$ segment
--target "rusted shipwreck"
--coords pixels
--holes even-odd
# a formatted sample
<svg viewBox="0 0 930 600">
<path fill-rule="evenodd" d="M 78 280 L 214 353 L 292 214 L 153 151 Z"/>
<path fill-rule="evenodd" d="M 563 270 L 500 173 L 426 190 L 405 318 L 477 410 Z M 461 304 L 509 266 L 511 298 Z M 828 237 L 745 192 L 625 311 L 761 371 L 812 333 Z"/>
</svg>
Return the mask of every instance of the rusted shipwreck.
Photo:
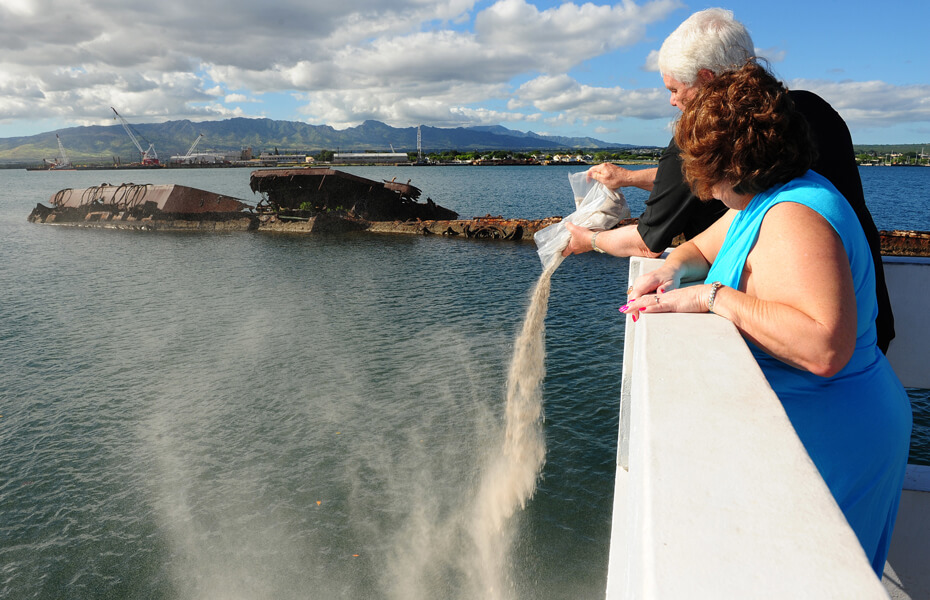
<svg viewBox="0 0 930 600">
<path fill-rule="evenodd" d="M 242 200 L 190 187 L 173 184 L 158 185 L 129 183 L 113 185 L 105 184 L 81 189 L 66 188 L 55 193 L 50 199 L 51 208 L 39 203 L 27 218 L 30 222 L 63 225 L 121 229 L 168 230 L 243 230 L 254 229 L 254 216 L 242 211 L 251 208 Z"/>
<path fill-rule="evenodd" d="M 250 188 L 264 196 L 256 209 L 259 216 L 261 230 L 305 232 L 310 231 L 366 231 L 376 233 L 435 235 L 476 239 L 531 240 L 535 232 L 558 221 L 560 217 L 541 219 L 509 219 L 489 215 L 460 220 L 457 213 L 438 205 L 429 198 L 420 203 L 421 190 L 407 182 L 387 181 L 377 182 L 344 172 L 326 168 L 306 168 L 302 169 L 272 169 L 252 172 Z"/>
<path fill-rule="evenodd" d="M 341 214 L 352 218 L 370 221 L 401 220 L 454 219 L 458 217 L 456 212 L 438 205 L 428 198 L 425 203 L 417 202 L 422 191 L 408 182 L 384 181 L 378 182 L 337 170 L 326 168 L 302 168 L 298 169 L 274 169 L 254 171 L 250 179 L 251 191 L 263 194 L 263 200 L 259 203 L 258 211 L 287 216 L 300 216 L 311 217 L 322 213 Z"/>
<path fill-rule="evenodd" d="M 536 232 L 562 219 L 557 216 L 541 219 L 511 219 L 491 215 L 462 219 L 453 211 L 438 205 L 430 199 L 420 203 L 421 191 L 409 182 L 376 181 L 328 168 L 258 170 L 251 173 L 250 188 L 263 197 L 256 207 L 242 200 L 180 185 L 125 184 L 115 185 L 104 184 L 84 189 L 63 189 L 50 198 L 51 208 L 39 203 L 29 216 L 31 222 L 74 226 L 148 230 L 259 231 L 303 233 L 365 231 L 373 233 L 431 235 L 462 238 L 531 241 Z M 890 256 L 930 256 L 930 232 L 908 231 L 880 231 L 882 254 Z M 637 223 L 637 219 L 625 219 L 618 226 Z"/>
<path fill-rule="evenodd" d="M 250 188 L 263 196 L 256 207 L 242 200 L 180 185 L 123 184 L 117 185 L 104 184 L 83 189 L 62 189 L 50 198 L 50 207 L 39 203 L 29 216 L 30 222 L 83 227 L 152 230 L 249 230 L 304 233 L 362 231 L 386 233 L 436 235 L 481 239 L 530 240 L 535 232 L 561 219 L 557 217 L 532 220 L 486 216 L 459 220 L 456 212 L 438 205 L 430 199 L 419 203 L 421 191 L 409 182 L 383 181 L 379 182 L 328 168 L 272 169 L 252 172 Z"/>
</svg>

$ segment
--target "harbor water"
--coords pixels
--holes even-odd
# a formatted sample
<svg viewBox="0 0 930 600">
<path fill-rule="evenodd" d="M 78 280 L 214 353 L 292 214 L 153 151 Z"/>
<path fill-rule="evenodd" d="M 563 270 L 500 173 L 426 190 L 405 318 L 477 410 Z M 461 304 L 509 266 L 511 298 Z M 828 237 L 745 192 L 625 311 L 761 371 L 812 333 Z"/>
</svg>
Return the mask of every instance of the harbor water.
<svg viewBox="0 0 930 600">
<path fill-rule="evenodd" d="M 494 581 L 484 578 L 472 533 L 487 524 L 467 521 L 489 456 L 499 445 L 504 426 L 508 365 L 541 265 L 532 243 L 371 234 L 309 235 L 169 233 L 80 229 L 29 224 L 27 214 L 58 190 L 110 183 L 178 183 L 257 202 L 248 187 L 249 169 L 0 172 L 0 598 L 236 599 L 603 598 L 606 580 L 624 328 L 626 261 L 592 253 L 566 259 L 553 275 L 545 323 L 544 464 L 535 494 L 508 519 L 507 551 Z M 567 175 L 580 167 L 353 167 L 344 170 L 373 179 L 411 180 L 428 198 L 462 215 L 534 218 L 569 214 L 575 208 Z M 878 228 L 930 230 L 930 168 L 862 168 L 867 198 Z M 930 465 L 930 398 L 927 391 L 911 390 L 916 422 L 910 462 Z M 642 211 L 646 193 L 625 189 L 634 216 Z"/>
</svg>

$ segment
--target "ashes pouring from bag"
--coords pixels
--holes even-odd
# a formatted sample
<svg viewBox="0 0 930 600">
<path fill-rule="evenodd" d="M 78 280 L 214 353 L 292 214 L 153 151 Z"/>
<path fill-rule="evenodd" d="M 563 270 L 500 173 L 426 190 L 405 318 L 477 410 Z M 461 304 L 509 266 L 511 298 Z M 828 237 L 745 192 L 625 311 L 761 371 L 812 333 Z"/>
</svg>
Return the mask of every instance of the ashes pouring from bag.
<svg viewBox="0 0 930 600">
<path fill-rule="evenodd" d="M 579 226 L 595 230 L 604 230 L 612 228 L 621 220 L 630 217 L 631 213 L 625 198 L 621 192 L 611 190 L 599 182 L 588 177 L 587 171 L 568 175 L 574 194 L 576 210 L 558 223 L 549 226 L 537 232 L 534 236 L 534 240 L 537 245 L 537 252 L 545 269 L 554 264 L 556 268 L 560 262 L 561 253 L 569 243 L 571 235 L 563 224 L 567 221 Z"/>
<path fill-rule="evenodd" d="M 521 330 L 517 338 L 508 374 L 504 435 L 501 448 L 492 454 L 483 469 L 475 505 L 474 520 L 475 526 L 471 532 L 479 560 L 477 579 L 482 582 L 482 595 L 493 599 L 505 597 L 505 590 L 511 589 L 504 570 L 512 541 L 511 517 L 517 509 L 522 509 L 535 492 L 537 479 L 545 462 L 545 443 L 542 429 L 543 411 L 542 385 L 545 375 L 545 322 L 551 285 L 551 277 L 564 258 L 561 254 L 572 237 L 563 224 L 566 220 L 581 226 L 594 229 L 609 229 L 631 214 L 624 196 L 587 177 L 587 171 L 569 175 L 577 209 L 561 222 L 549 226 L 534 235 L 538 253 L 544 268 L 534 288 Z"/>
</svg>

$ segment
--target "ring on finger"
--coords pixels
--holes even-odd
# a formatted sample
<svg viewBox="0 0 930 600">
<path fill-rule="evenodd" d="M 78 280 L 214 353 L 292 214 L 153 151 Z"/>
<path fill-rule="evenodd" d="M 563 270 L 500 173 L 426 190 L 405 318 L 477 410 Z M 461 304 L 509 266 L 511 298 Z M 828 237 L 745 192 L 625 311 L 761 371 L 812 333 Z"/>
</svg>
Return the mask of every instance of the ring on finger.
<svg viewBox="0 0 930 600">
<path fill-rule="evenodd" d="M 656 294 L 655 299 L 656 304 L 658 304 L 660 303 L 660 299 L 658 295 L 657 296 Z"/>
</svg>

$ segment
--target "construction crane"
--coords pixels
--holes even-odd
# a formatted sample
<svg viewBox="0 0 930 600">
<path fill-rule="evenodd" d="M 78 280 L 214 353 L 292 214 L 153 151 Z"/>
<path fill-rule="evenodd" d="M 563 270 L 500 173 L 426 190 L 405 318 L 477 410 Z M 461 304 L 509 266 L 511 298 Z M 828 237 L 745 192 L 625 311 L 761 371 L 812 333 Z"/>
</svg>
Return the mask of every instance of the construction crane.
<svg viewBox="0 0 930 600">
<path fill-rule="evenodd" d="M 134 134 L 128 122 L 117 112 L 115 108 L 111 107 L 115 115 L 119 120 L 132 141 L 139 151 L 141 156 L 141 165 L 158 165 L 159 163 L 153 144 L 149 143 L 148 149 L 144 150 Z M 144 141 L 148 143 L 148 139 Z"/>
<path fill-rule="evenodd" d="M 56 134 L 57 141 L 59 150 L 59 154 L 55 164 L 59 168 L 66 168 L 71 166 L 70 160 L 63 146 L 60 136 Z"/>
<path fill-rule="evenodd" d="M 53 169 L 71 169 L 71 162 L 63 146 L 60 136 L 56 134 L 58 146 L 58 155 L 54 161 L 51 161 L 47 159 L 43 159 L 48 168 Z"/>
<path fill-rule="evenodd" d="M 192 155 L 194 150 L 200 141 L 204 137 L 204 133 L 200 133 L 191 146 L 187 152 L 182 158 L 189 160 Z"/>
</svg>

